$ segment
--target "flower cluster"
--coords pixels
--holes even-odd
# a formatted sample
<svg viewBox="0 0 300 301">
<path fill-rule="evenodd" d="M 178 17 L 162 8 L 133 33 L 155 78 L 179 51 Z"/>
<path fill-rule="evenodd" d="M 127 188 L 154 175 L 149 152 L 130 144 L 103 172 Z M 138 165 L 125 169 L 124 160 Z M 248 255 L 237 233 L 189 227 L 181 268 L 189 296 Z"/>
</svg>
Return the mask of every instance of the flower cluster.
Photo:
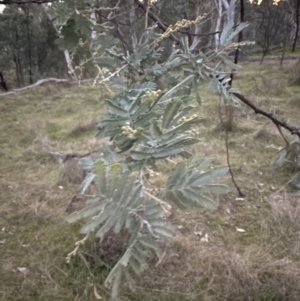
<svg viewBox="0 0 300 301">
<path fill-rule="evenodd" d="M 158 97 L 161 93 L 163 91 L 159 90 L 153 91 L 148 90 L 143 96 L 146 98 L 154 99 Z"/>
<path fill-rule="evenodd" d="M 130 122 L 126 122 L 124 126 L 122 126 L 122 133 L 124 136 L 128 136 L 128 138 L 133 139 L 134 139 L 135 135 L 137 132 L 137 130 L 132 129 L 130 125 Z"/>
<path fill-rule="evenodd" d="M 197 114 L 195 114 L 189 117 L 185 117 L 185 116 L 179 119 L 178 123 L 181 124 L 189 121 L 193 119 L 197 118 Z"/>
<path fill-rule="evenodd" d="M 171 34 L 180 30 L 183 28 L 185 28 L 189 27 L 198 23 L 206 17 L 206 14 L 202 15 L 204 16 L 199 16 L 194 20 L 189 20 L 183 19 L 179 21 L 174 25 L 170 25 L 167 29 L 155 42 L 156 44 L 163 40 L 164 39 L 170 36 Z"/>
<path fill-rule="evenodd" d="M 159 0 L 148 0 L 148 3 L 151 5 L 157 2 Z M 141 1 L 141 3 L 145 1 L 141 0 L 139 0 L 140 3 Z"/>
</svg>

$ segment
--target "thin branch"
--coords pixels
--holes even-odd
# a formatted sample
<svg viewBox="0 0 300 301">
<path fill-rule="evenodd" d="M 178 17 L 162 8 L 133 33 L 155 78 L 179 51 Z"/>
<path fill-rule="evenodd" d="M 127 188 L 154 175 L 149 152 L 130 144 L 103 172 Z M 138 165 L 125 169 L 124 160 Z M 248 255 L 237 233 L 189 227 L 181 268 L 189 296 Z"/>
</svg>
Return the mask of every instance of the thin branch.
<svg viewBox="0 0 300 301">
<path fill-rule="evenodd" d="M 271 120 L 276 126 L 279 126 L 288 130 L 292 135 L 297 135 L 300 139 L 300 127 L 292 126 L 288 124 L 288 123 L 284 121 L 279 119 L 278 117 L 271 113 L 269 113 L 259 108 L 252 102 L 240 93 L 233 92 L 232 95 L 233 95 L 239 99 L 248 106 L 253 109 L 256 114 L 259 114 L 264 116 Z"/>
<path fill-rule="evenodd" d="M 125 65 L 124 65 L 116 70 L 116 71 L 110 74 L 110 75 L 103 79 L 98 82 L 97 81 L 97 77 L 94 81 L 95 85 L 96 83 L 100 84 L 108 81 L 113 77 L 117 75 L 119 75 L 120 71 L 127 67 L 129 65 L 127 64 Z"/>
<path fill-rule="evenodd" d="M 144 190 L 144 193 L 149 197 L 156 201 L 159 205 L 161 205 L 162 208 L 166 214 L 170 214 L 169 213 L 172 208 L 172 206 L 166 202 L 158 198 L 152 194 L 150 193 L 146 190 Z"/>
<path fill-rule="evenodd" d="M 193 33 L 189 31 L 178 30 L 179 33 L 184 34 L 185 34 L 198 37 L 206 36 L 215 35 L 223 32 L 221 31 L 217 31 L 208 33 L 202 34 Z"/>
<path fill-rule="evenodd" d="M 156 16 L 153 12 L 149 10 L 148 13 L 148 17 L 149 17 L 154 21 L 156 22 L 159 28 L 165 32 L 168 28 L 168 27 L 165 23 L 161 21 L 159 17 Z M 135 4 L 139 6 L 146 14 L 147 10 L 147 9 L 144 4 L 143 4 L 138 0 L 134 0 Z M 179 44 L 177 45 L 182 45 L 181 41 L 175 37 L 175 36 L 171 34 L 170 37 L 171 39 L 177 43 Z"/>
<path fill-rule="evenodd" d="M 73 196 L 68 203 L 66 207 L 64 212 L 65 212 L 69 213 L 70 211 L 70 209 L 73 203 L 78 199 L 76 194 L 74 195 Z"/>
<path fill-rule="evenodd" d="M 148 11 L 148 16 L 158 24 L 159 28 L 163 30 L 164 31 L 166 31 L 168 27 L 165 23 L 158 18 L 155 14 L 150 11 Z M 144 4 L 143 4 L 138 0 L 134 0 L 135 4 L 139 6 L 146 14 L 147 10 L 147 9 Z"/>
<path fill-rule="evenodd" d="M 63 162 L 65 162 L 71 159 L 76 158 L 83 158 L 88 156 L 94 153 L 98 152 L 98 150 L 94 150 L 85 154 L 73 153 L 65 153 L 67 154 L 60 152 L 50 152 L 48 153 L 57 156 L 61 158 Z"/>
<path fill-rule="evenodd" d="M 240 197 L 244 197 L 245 196 L 244 193 L 243 193 L 235 180 L 235 178 L 231 167 L 229 151 L 228 138 L 228 129 L 226 125 L 225 126 L 221 115 L 221 101 L 219 101 L 219 118 L 222 126 L 225 130 L 225 137 L 226 155 L 227 163 L 229 172 L 231 176 L 231 179 Z"/>
<path fill-rule="evenodd" d="M 114 50 L 109 49 L 105 49 L 105 52 L 112 56 L 113 56 L 127 63 L 127 65 L 131 67 L 140 75 L 144 75 L 145 72 L 143 70 L 139 69 L 138 69 L 131 63 L 130 63 L 124 54 L 118 54 L 113 51 Z"/>
<path fill-rule="evenodd" d="M 226 133 L 225 138 L 226 151 L 227 163 L 228 167 L 231 177 L 233 183 L 237 190 L 240 197 L 244 197 L 245 196 L 236 182 L 235 179 L 231 166 L 230 161 L 229 149 L 228 142 L 228 130 L 226 127 L 225 132 Z"/>
<path fill-rule="evenodd" d="M 298 172 L 290 179 L 288 180 L 290 181 L 288 181 L 279 189 L 274 193 L 279 193 L 283 190 L 285 189 L 288 184 L 292 183 L 299 174 L 300 172 Z"/>
<path fill-rule="evenodd" d="M 283 133 L 280 125 L 276 125 L 279 132 L 286 144 L 286 146 L 289 146 L 291 144 L 289 142 L 286 138 Z"/>
<path fill-rule="evenodd" d="M 132 48 L 131 46 L 126 40 L 120 28 L 120 24 L 117 22 L 113 22 L 116 31 L 116 35 L 118 35 L 119 39 L 123 45 L 124 51 L 128 50 L 132 52 Z M 113 11 L 112 9 L 107 18 L 108 22 L 109 21 L 114 18 L 115 13 L 115 9 L 118 9 L 119 9 L 119 7 L 121 0 L 118 0 L 117 4 L 115 4 L 115 8 Z"/>
<path fill-rule="evenodd" d="M 143 178 L 144 174 L 143 170 L 143 166 L 141 166 L 139 174 L 139 182 L 142 187 L 140 194 L 140 197 L 144 197 L 144 191 L 143 193 L 144 187 L 144 183 Z"/>
</svg>

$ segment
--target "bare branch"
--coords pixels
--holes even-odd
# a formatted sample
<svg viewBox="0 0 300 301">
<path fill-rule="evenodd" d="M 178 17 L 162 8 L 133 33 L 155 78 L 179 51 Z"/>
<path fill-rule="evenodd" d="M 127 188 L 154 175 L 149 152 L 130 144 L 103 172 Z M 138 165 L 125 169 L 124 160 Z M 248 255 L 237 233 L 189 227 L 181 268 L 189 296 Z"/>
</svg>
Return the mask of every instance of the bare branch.
<svg viewBox="0 0 300 301">
<path fill-rule="evenodd" d="M 278 117 L 271 113 L 269 113 L 259 108 L 252 102 L 240 93 L 234 93 L 236 92 L 232 93 L 235 96 L 248 106 L 253 109 L 256 114 L 259 114 L 264 116 L 271 120 L 275 125 L 286 129 L 293 135 L 297 135 L 300 139 L 300 127 L 297 127 L 289 125 L 288 123 L 284 121 L 279 119 Z"/>
<path fill-rule="evenodd" d="M 221 113 L 221 102 L 219 102 L 219 119 L 223 128 L 224 128 L 225 132 L 225 137 L 226 155 L 228 168 L 231 178 L 232 181 L 240 197 L 245 197 L 245 195 L 241 190 L 239 186 L 235 180 L 235 177 L 231 167 L 229 150 L 228 139 L 228 129 L 226 125 L 224 125 L 224 122 Z"/>
</svg>

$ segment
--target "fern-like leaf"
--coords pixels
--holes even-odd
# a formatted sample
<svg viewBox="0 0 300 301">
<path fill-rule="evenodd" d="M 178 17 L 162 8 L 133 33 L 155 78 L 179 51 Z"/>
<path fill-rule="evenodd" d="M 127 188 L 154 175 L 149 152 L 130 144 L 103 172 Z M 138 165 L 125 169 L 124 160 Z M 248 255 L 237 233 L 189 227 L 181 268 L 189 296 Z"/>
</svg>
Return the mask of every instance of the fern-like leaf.
<svg viewBox="0 0 300 301">
<path fill-rule="evenodd" d="M 225 175 L 229 168 L 225 167 L 215 168 L 211 170 L 207 170 L 208 166 L 207 165 L 208 161 L 200 157 L 195 157 L 191 159 L 177 164 L 173 174 L 168 179 L 166 190 L 166 197 L 182 208 L 186 208 L 195 205 L 210 209 L 215 208 L 218 204 L 213 196 L 221 193 L 225 193 L 229 191 L 228 186 L 217 184 L 212 185 L 211 183 Z"/>
</svg>

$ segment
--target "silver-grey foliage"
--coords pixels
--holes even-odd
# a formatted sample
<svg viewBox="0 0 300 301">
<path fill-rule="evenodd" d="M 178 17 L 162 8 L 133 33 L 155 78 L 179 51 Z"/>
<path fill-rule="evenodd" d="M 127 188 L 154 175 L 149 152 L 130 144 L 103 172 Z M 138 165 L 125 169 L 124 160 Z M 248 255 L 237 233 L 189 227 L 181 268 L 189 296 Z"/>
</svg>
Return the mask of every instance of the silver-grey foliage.
<svg viewBox="0 0 300 301">
<path fill-rule="evenodd" d="M 60 32 L 64 33 L 64 27 L 72 21 L 73 27 L 78 29 L 72 33 L 80 34 L 84 42 L 90 45 L 92 59 L 102 73 L 102 82 L 121 91 L 111 99 L 106 100 L 106 114 L 97 124 L 99 138 L 108 138 L 112 142 L 103 149 L 99 157 L 80 159 L 79 166 L 89 172 L 81 186 L 81 191 L 84 196 L 91 184 L 97 190 L 88 199 L 84 209 L 69 216 L 67 220 L 72 223 L 83 219 L 87 222 L 81 229 L 81 233 L 86 234 L 93 232 L 101 241 L 110 230 L 119 233 L 122 229 L 129 234 L 126 249 L 107 277 L 105 284 L 112 289 L 112 298 L 119 296 L 119 287 L 124 281 L 131 285 L 135 275 L 140 275 L 147 266 L 147 260 L 154 252 L 160 261 L 162 257 L 160 246 L 162 239 L 172 236 L 173 231 L 167 220 L 171 207 L 168 202 L 182 208 L 197 206 L 214 209 L 218 204 L 216 195 L 228 192 L 228 187 L 215 182 L 227 172 L 228 167 L 212 167 L 212 162 L 207 158 L 193 155 L 190 151 L 190 146 L 198 142 L 197 124 L 202 121 L 197 116 L 198 106 L 194 105 L 194 100 L 201 104 L 200 88 L 203 81 L 211 80 L 211 88 L 222 95 L 230 103 L 237 106 L 237 102 L 231 94 L 227 84 L 229 79 L 228 74 L 221 72 L 223 67 L 232 68 L 233 65 L 223 51 L 230 43 L 231 38 L 247 25 L 241 25 L 233 31 L 228 28 L 221 38 L 224 45 L 221 51 L 213 52 L 207 55 L 196 50 L 199 41 L 195 40 L 190 47 L 187 39 L 182 39 L 183 51 L 175 50 L 166 60 L 162 62 L 162 48 L 156 45 L 157 34 L 155 27 L 147 29 L 139 41 L 134 53 L 123 53 L 116 42 L 107 35 L 105 28 L 95 24 L 80 9 L 76 8 L 75 16 L 66 11 L 55 20 L 62 23 L 55 25 L 63 27 Z M 165 160 L 171 158 L 179 162 L 174 168 L 164 186 L 157 193 L 149 180 L 158 160 Z M 59 44 L 66 46 L 73 35 L 61 35 Z M 161 91 L 156 84 L 162 80 L 166 86 Z M 97 31 L 98 37 L 91 39 L 91 31 Z M 59 3 L 51 9 L 56 10 L 65 3 Z M 72 10 L 72 4 L 67 9 Z"/>
</svg>

